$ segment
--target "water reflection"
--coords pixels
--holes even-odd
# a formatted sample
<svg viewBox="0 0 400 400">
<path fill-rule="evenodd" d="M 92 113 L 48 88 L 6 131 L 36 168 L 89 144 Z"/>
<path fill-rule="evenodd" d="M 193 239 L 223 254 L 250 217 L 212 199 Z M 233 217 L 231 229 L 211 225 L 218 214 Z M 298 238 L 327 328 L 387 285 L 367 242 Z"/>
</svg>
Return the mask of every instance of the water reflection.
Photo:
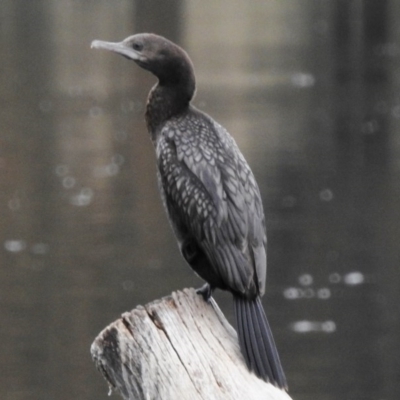
<svg viewBox="0 0 400 400">
<path fill-rule="evenodd" d="M 0 75 L 1 123 L 0 183 L 1 241 L 0 297 L 2 321 L 0 347 L 1 358 L 0 399 L 107 399 L 107 389 L 89 358 L 89 346 L 95 335 L 122 312 L 183 287 L 202 284 L 182 262 L 159 199 L 155 176 L 154 153 L 143 123 L 144 98 L 155 80 L 122 58 L 90 52 L 90 42 L 96 38 L 118 40 L 136 31 L 156 31 L 184 45 L 192 56 L 198 77 L 196 104 L 228 128 L 244 152 L 260 184 L 267 214 L 269 265 L 266 304 L 294 399 L 394 399 L 399 397 L 399 250 L 400 141 L 398 135 L 400 110 L 398 94 L 399 30 L 395 16 L 400 12 L 399 2 L 336 1 L 260 2 L 171 2 L 118 0 L 118 7 L 105 0 L 91 2 L 72 0 L 31 2 L 8 0 L 2 2 L 0 47 L 4 72 Z M 216 297 L 227 315 L 231 316 L 231 297 L 217 292 Z"/>
<path fill-rule="evenodd" d="M 294 332 L 302 334 L 307 333 L 313 332 L 332 333 L 336 331 L 336 325 L 334 321 L 322 321 L 324 322 L 302 320 L 304 321 L 297 321 L 291 324 L 291 328 Z"/>
</svg>

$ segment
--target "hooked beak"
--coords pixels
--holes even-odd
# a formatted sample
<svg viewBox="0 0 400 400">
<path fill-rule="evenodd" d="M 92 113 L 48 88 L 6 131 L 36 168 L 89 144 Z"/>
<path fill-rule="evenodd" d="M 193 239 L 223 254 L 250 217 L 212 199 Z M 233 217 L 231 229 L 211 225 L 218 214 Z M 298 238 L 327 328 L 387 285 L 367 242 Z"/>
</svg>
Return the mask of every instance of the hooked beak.
<svg viewBox="0 0 400 400">
<path fill-rule="evenodd" d="M 124 42 L 125 41 L 119 42 L 109 42 L 98 40 L 94 40 L 91 44 L 91 48 L 94 49 L 102 49 L 111 51 L 122 55 L 130 59 L 140 61 L 141 57 L 140 58 L 140 54 L 130 47 L 127 46 Z"/>
</svg>

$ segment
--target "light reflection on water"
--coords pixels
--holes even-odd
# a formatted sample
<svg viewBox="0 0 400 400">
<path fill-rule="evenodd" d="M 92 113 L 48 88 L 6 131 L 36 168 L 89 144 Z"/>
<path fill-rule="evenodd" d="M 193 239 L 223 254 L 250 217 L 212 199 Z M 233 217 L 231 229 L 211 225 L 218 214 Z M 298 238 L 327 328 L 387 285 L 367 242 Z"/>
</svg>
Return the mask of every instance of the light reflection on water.
<svg viewBox="0 0 400 400">
<path fill-rule="evenodd" d="M 304 320 L 302 321 L 298 321 L 291 323 L 290 328 L 295 332 L 301 334 L 314 332 L 331 333 L 336 332 L 336 325 L 334 321 L 325 321 L 321 322 L 317 321 L 308 321 Z"/>
<path fill-rule="evenodd" d="M 312 275 L 308 274 L 302 274 L 297 279 L 300 286 L 294 286 L 288 287 L 283 290 L 283 296 L 287 301 L 300 300 L 311 300 L 324 301 L 329 300 L 337 294 L 342 295 L 342 291 L 336 290 L 340 284 L 351 286 L 356 286 L 365 283 L 365 277 L 363 273 L 358 271 L 345 273 L 342 277 L 339 273 L 332 273 L 327 277 L 326 282 L 322 282 L 323 285 L 328 284 L 332 285 L 332 288 L 323 286 L 319 287 L 314 286 L 314 279 Z M 333 333 L 337 330 L 336 322 L 331 320 L 327 321 L 315 321 L 303 320 L 289 323 L 289 327 L 293 332 L 301 334 L 318 332 L 325 333 Z"/>
<path fill-rule="evenodd" d="M 137 4 L 133 18 L 132 2 L 121 0 L 116 8 L 107 2 L 43 1 L 34 6 L 29 2 L 4 0 L 1 43 L 5 72 L 0 79 L 2 146 L 0 157 L 1 242 L 0 297 L 2 304 L 0 398 L 11 399 L 96 399 L 107 398 L 106 388 L 89 357 L 89 347 L 95 335 L 122 312 L 186 286 L 202 285 L 181 259 L 160 202 L 155 176 L 154 153 L 143 122 L 144 99 L 154 80 L 123 58 L 89 51 L 91 39 L 118 40 L 139 29 L 163 33 L 185 45 L 195 63 L 199 85 L 195 104 L 211 114 L 234 135 L 258 179 L 267 216 L 269 268 L 265 303 L 289 381 L 293 399 L 394 399 L 399 397 L 399 276 L 398 269 L 400 141 L 397 137 L 400 101 L 386 86 L 390 79 L 392 90 L 399 85 L 390 70 L 398 68 L 397 37 L 369 37 L 363 44 L 367 62 L 361 65 L 348 57 L 361 38 L 343 36 L 342 24 L 351 12 L 344 3 L 312 2 L 258 2 L 255 9 L 229 3 L 230 18 L 215 19 L 224 14 L 224 5 L 208 8 L 197 2 L 186 3 L 184 24 L 176 7 Z M 216 298 L 228 317 L 232 316 L 230 295 L 216 292 Z M 205 34 L 200 16 L 207 21 L 213 18 L 215 30 Z M 365 16 L 385 4 L 397 7 L 394 0 L 366 7 Z M 371 14 L 376 25 L 390 22 Z M 367 78 L 360 84 L 359 75 Z"/>
</svg>

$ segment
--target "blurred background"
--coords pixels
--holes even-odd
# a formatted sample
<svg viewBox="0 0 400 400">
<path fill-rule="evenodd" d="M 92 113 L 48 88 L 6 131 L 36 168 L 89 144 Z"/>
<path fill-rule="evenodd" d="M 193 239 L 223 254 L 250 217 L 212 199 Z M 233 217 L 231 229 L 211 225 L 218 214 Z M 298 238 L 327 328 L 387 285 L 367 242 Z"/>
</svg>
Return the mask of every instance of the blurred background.
<svg viewBox="0 0 400 400">
<path fill-rule="evenodd" d="M 146 31 L 162 34 L 184 47 L 193 59 L 199 88 L 194 103 L 226 127 L 235 138 L 253 170 L 262 191 L 268 231 L 268 280 L 264 301 L 289 382 L 290 392 L 294 400 L 392 400 L 400 398 L 400 272 L 399 268 L 400 206 L 400 2 L 396 0 L 272 0 L 266 1 L 214 0 L 2 0 L 0 8 L 0 317 L 0 398 L 5 400 L 42 399 L 107 399 L 108 387 L 92 363 L 89 348 L 96 335 L 123 312 L 186 287 L 203 284 L 182 260 L 160 202 L 156 181 L 155 155 L 143 121 L 146 96 L 156 79 L 119 55 L 89 49 L 92 39 L 119 41 L 131 34 Z M 218 292 L 215 297 L 228 318 L 232 318 L 231 297 Z"/>
</svg>

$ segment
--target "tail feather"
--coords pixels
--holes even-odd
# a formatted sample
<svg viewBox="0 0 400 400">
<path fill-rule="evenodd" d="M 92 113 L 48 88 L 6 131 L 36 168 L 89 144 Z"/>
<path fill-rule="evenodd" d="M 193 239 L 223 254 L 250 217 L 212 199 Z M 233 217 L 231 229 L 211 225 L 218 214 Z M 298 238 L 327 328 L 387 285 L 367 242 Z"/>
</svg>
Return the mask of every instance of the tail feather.
<svg viewBox="0 0 400 400">
<path fill-rule="evenodd" d="M 268 382 L 270 382 L 279 388 L 287 390 L 287 382 L 269 324 L 262 305 L 260 297 L 250 300 L 239 296 L 234 296 L 234 306 L 240 347 L 248 368 L 256 373 L 256 375 Z"/>
<path fill-rule="evenodd" d="M 252 307 L 250 302 L 246 302 L 247 307 L 248 311 L 248 322 L 249 326 L 253 325 L 253 329 L 256 337 L 252 338 L 253 348 L 253 352 L 255 356 L 260 374 L 263 377 L 270 377 L 274 376 L 273 367 L 272 363 L 268 360 L 271 360 L 268 348 L 264 342 L 263 332 L 265 331 L 265 327 L 264 327 L 261 319 L 257 312 L 259 307 Z M 266 362 L 263 358 L 263 355 L 267 355 L 267 358 Z"/>
<path fill-rule="evenodd" d="M 248 328 L 246 323 L 244 323 L 244 319 L 243 313 L 244 311 L 242 307 L 234 307 L 235 312 L 236 322 L 239 321 L 243 321 L 243 323 L 237 323 L 238 336 L 239 340 L 240 348 L 242 349 L 242 353 L 245 359 L 246 363 L 246 365 L 250 366 L 251 365 L 251 361 L 249 355 L 250 354 L 252 350 L 247 347 L 250 343 L 249 337 Z M 236 306 L 236 301 L 235 304 Z"/>
<path fill-rule="evenodd" d="M 258 321 L 263 327 L 260 329 L 267 334 L 266 341 L 272 345 L 265 348 L 271 365 L 273 376 L 277 376 L 277 383 L 281 382 L 282 386 L 287 387 L 286 379 L 281 363 L 280 358 L 278 353 L 270 326 L 262 305 L 260 297 L 259 296 L 256 300 L 257 305 L 256 309 L 258 316 Z"/>
</svg>

